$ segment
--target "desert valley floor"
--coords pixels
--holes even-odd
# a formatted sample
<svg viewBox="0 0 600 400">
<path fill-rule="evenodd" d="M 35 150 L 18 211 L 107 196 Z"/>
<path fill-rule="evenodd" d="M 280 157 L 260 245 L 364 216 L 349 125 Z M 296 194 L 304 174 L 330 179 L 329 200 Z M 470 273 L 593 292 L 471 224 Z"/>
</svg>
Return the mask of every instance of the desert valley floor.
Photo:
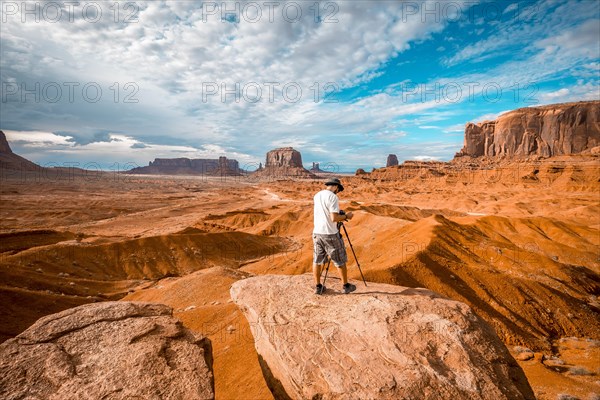
<svg viewBox="0 0 600 400">
<path fill-rule="evenodd" d="M 85 303 L 121 299 L 164 303 L 174 308 L 175 314 L 189 329 L 209 335 L 213 346 L 216 399 L 273 399 L 262 375 L 247 321 L 229 297 L 230 284 L 253 274 L 302 274 L 310 271 L 312 259 L 312 196 L 323 187 L 323 180 L 254 179 L 250 177 L 185 177 L 71 174 L 58 171 L 45 172 L 9 173 L 2 176 L 0 216 L 0 341 L 17 335 L 42 316 Z M 359 176 L 342 176 L 346 189 L 340 196 L 342 209 L 355 212 L 355 218 L 346 225 L 367 281 L 426 288 L 470 305 L 497 333 L 524 370 L 539 400 L 553 399 L 564 393 L 587 400 L 600 393 L 600 167 L 597 157 L 570 157 L 474 168 L 467 164 L 450 167 L 387 168 Z M 349 272 L 358 287 L 357 296 L 365 289 L 350 252 Z M 521 356 L 525 347 L 533 351 L 533 357 Z"/>
</svg>

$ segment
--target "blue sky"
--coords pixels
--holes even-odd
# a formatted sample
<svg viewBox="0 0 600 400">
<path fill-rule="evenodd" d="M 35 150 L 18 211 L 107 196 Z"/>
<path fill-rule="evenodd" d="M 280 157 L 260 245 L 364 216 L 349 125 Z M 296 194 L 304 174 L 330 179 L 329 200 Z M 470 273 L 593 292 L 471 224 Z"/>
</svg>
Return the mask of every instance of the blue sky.
<svg viewBox="0 0 600 400">
<path fill-rule="evenodd" d="M 600 98 L 600 2 L 594 1 L 348 1 L 315 1 L 235 2 L 154 1 L 150 2 L 1 2 L 0 49 L 1 108 L 0 124 L 15 152 L 44 165 L 50 163 L 119 169 L 146 164 L 156 157 L 214 158 L 224 155 L 251 169 L 264 160 L 267 150 L 290 145 L 301 151 L 306 166 L 316 161 L 342 171 L 383 166 L 389 153 L 396 153 L 400 159 L 449 160 L 462 147 L 464 123 L 491 119 L 508 110 L 535 105 Z"/>
</svg>

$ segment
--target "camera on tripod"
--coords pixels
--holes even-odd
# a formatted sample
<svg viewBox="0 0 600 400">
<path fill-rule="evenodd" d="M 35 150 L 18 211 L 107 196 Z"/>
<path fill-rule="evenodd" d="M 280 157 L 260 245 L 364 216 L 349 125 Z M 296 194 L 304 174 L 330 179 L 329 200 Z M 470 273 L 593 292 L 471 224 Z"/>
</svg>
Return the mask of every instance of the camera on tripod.
<svg viewBox="0 0 600 400">
<path fill-rule="evenodd" d="M 338 231 L 340 231 L 340 229 L 343 224 L 343 222 L 342 221 L 338 221 L 337 224 Z M 339 210 L 338 214 L 340 215 L 344 215 L 346 214 L 344 210 Z M 338 232 L 338 233 L 341 239 L 341 232 Z"/>
</svg>

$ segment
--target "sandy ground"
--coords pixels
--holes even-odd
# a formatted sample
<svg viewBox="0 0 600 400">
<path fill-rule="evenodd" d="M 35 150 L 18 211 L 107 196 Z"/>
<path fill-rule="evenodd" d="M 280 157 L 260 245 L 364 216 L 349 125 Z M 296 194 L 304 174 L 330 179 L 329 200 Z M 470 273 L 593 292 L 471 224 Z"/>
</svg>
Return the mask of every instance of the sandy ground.
<svg viewBox="0 0 600 400">
<path fill-rule="evenodd" d="M 292 181 L 280 179 L 130 176 L 122 175 L 72 176 L 3 175 L 0 191 L 0 341 L 16 335 L 41 316 L 84 303 L 112 299 L 142 300 L 169 304 L 187 327 L 207 335 L 213 340 L 216 394 L 218 399 L 272 399 L 264 382 L 247 322 L 229 299 L 230 284 L 251 274 L 298 274 L 310 271 L 312 256 L 312 196 L 324 186 L 321 180 Z M 525 347 L 533 351 L 532 359 L 520 362 L 539 399 L 556 399 L 562 394 L 588 400 L 600 391 L 600 167 L 597 159 L 576 158 L 548 160 L 541 164 L 506 164 L 496 168 L 390 168 L 365 176 L 344 178 L 346 189 L 340 196 L 343 209 L 355 211 L 355 218 L 346 224 L 366 280 L 430 289 L 468 304 L 490 323 L 516 357 Z M 349 272 L 352 279 L 361 279 L 350 252 Z"/>
</svg>

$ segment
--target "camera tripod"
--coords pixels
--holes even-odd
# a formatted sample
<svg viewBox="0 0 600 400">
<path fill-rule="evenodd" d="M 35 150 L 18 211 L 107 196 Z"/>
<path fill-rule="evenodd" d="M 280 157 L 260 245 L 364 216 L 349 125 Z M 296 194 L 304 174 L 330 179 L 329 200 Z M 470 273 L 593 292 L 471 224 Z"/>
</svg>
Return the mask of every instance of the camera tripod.
<svg viewBox="0 0 600 400">
<path fill-rule="evenodd" d="M 338 222 L 338 230 L 341 226 L 343 229 L 353 254 L 355 260 L 361 275 L 364 284 L 367 286 L 366 281 L 363 274 L 358 260 L 354 250 L 347 231 L 345 226 L 344 226 L 343 222 Z M 332 258 L 328 257 L 328 262 L 325 273 L 324 279 L 322 284 L 324 288 L 325 286 L 325 282 L 327 278 L 329 267 L 330 267 L 331 259 Z M 339 234 L 340 234 L 341 237 L 341 231 Z"/>
</svg>

